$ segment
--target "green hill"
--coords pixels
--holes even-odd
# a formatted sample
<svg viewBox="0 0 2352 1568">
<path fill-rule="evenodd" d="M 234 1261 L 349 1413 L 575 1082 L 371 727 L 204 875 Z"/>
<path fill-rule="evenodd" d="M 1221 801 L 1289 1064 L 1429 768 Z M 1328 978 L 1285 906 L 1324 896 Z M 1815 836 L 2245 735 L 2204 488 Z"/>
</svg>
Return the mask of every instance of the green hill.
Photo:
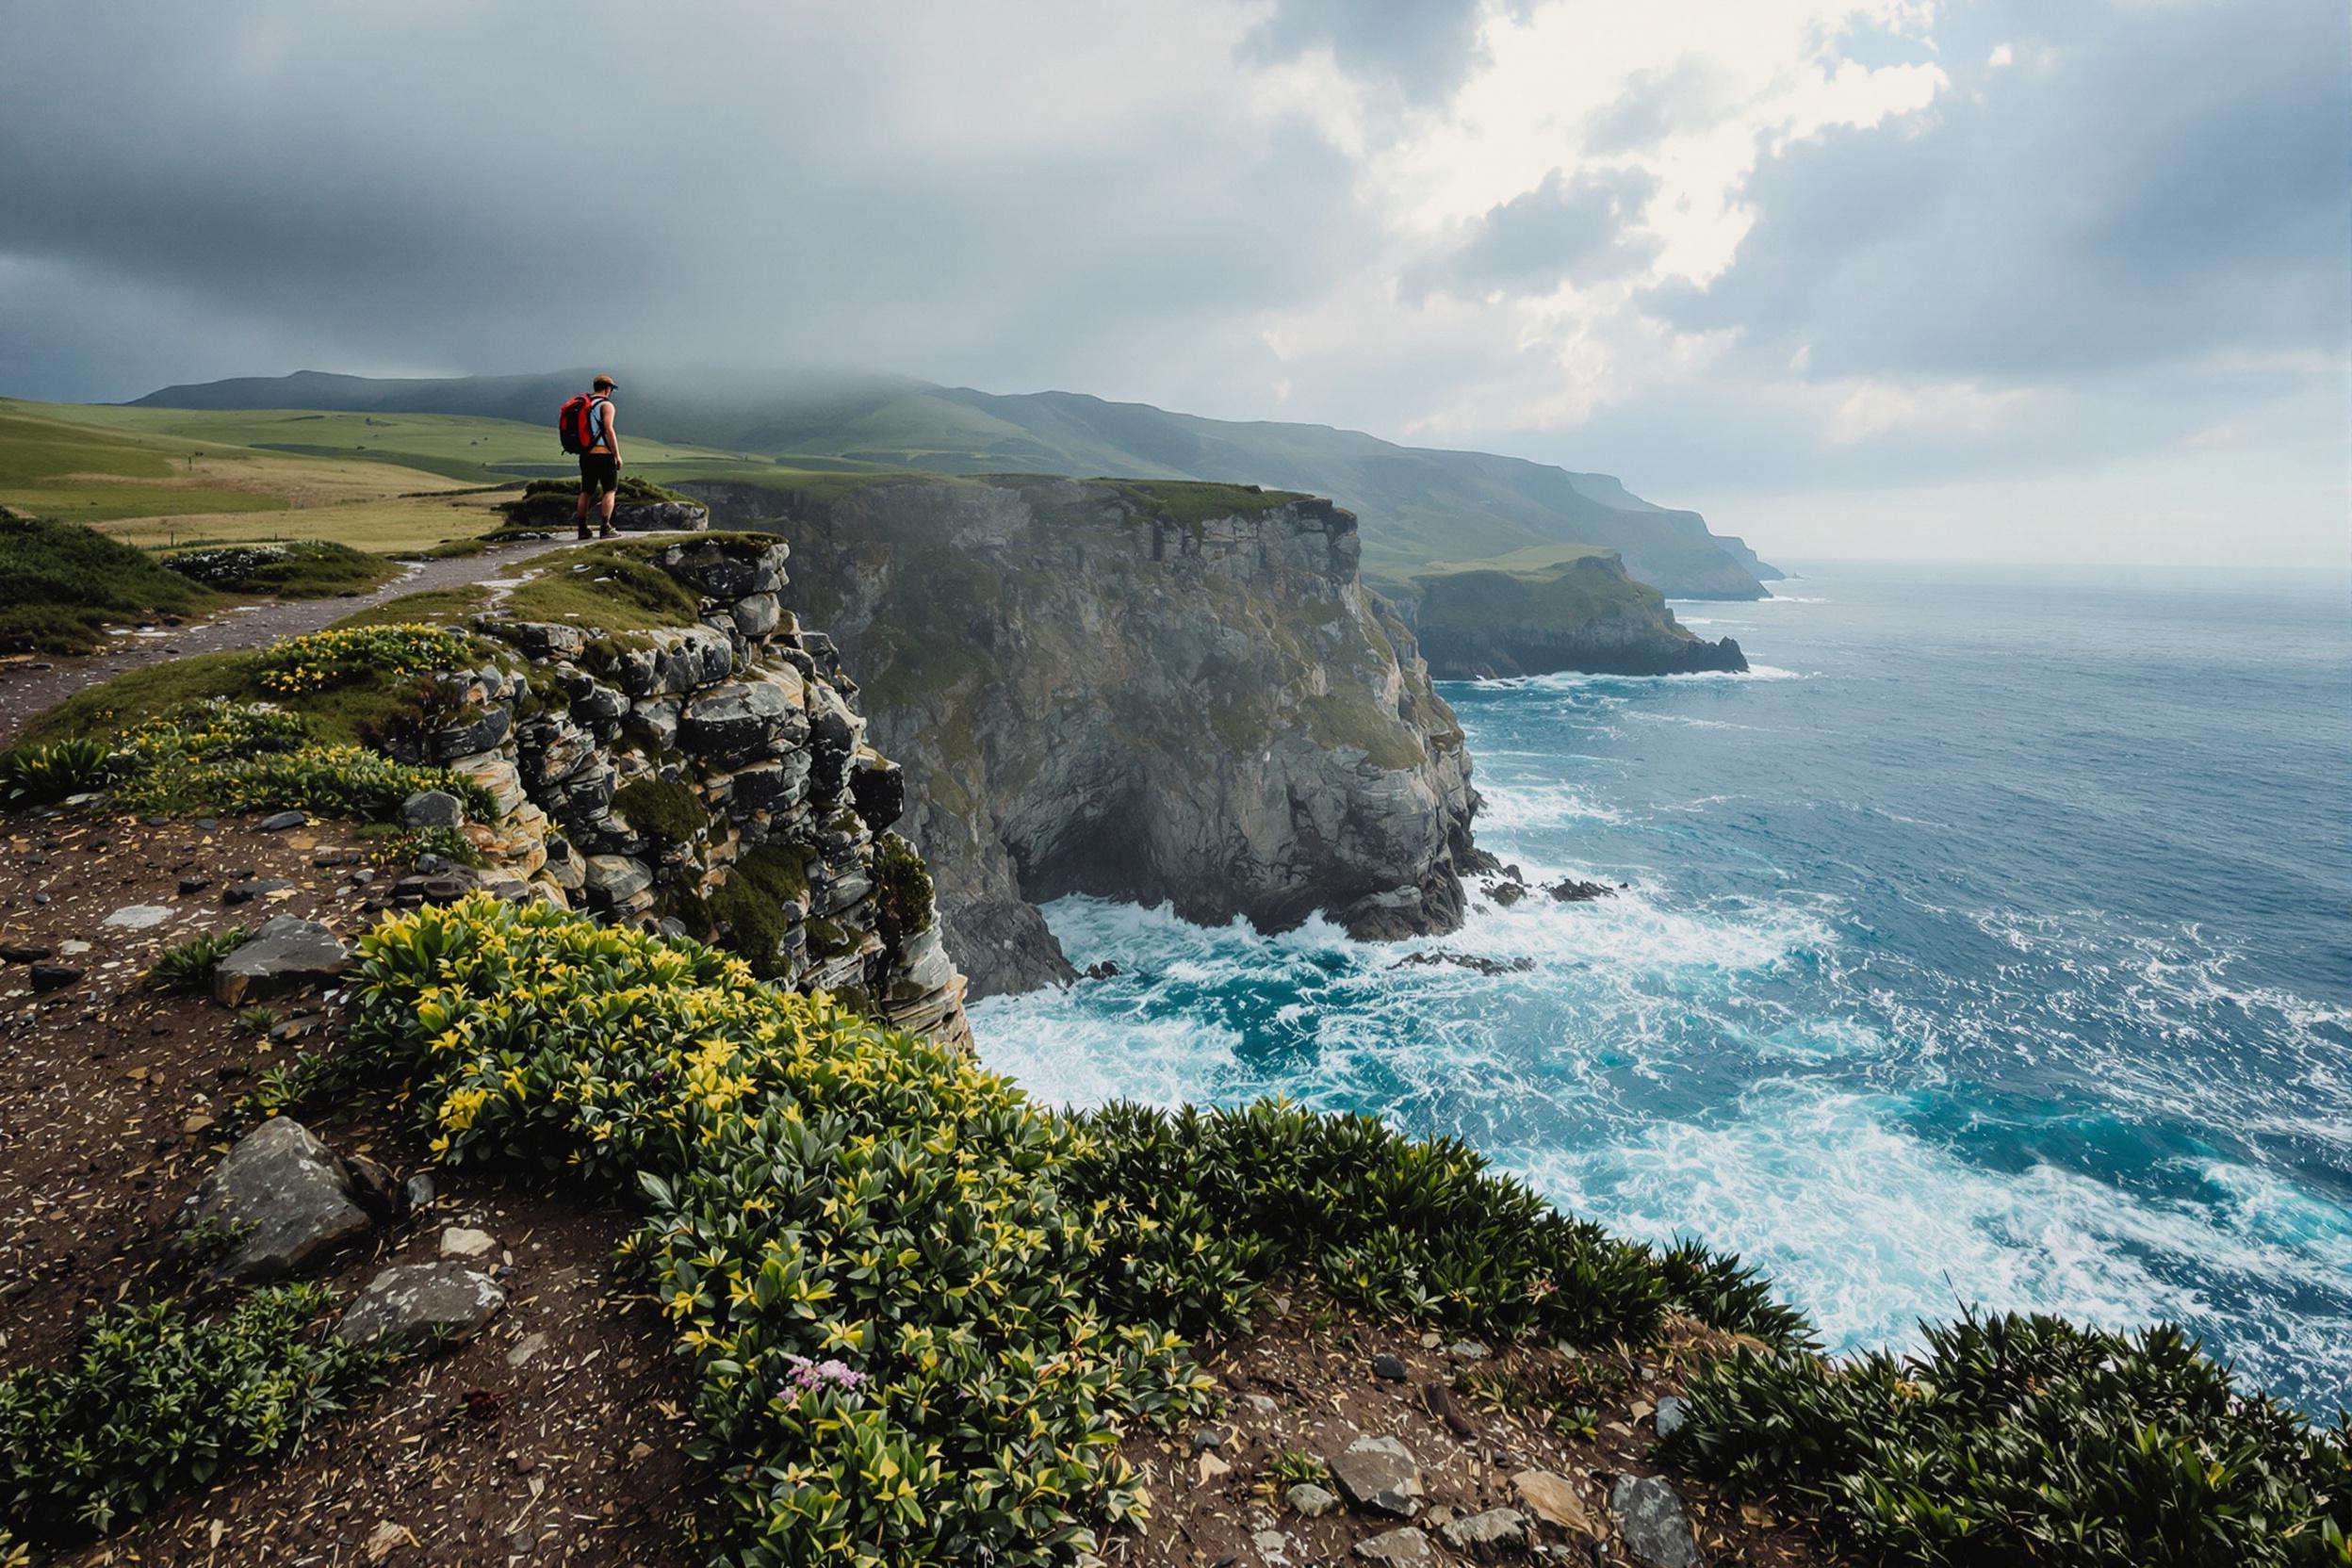
<svg viewBox="0 0 2352 1568">
<path fill-rule="evenodd" d="M 1658 507 L 1626 491 L 1617 479 L 1490 454 L 1398 446 L 1364 433 L 1303 423 L 1222 421 L 1062 391 L 1008 396 L 872 375 L 745 388 L 673 375 L 623 373 L 624 429 L 720 453 L 760 457 L 800 469 L 923 469 L 956 473 L 1029 473 L 1222 481 L 1331 496 L 1361 517 L 1367 576 L 1394 587 L 1432 564 L 1578 544 L 1617 551 L 1634 575 L 1673 596 L 1760 597 L 1759 577 L 1776 575 L 1737 540 L 1715 537 L 1698 514 Z M 164 388 L 136 407 L 223 410 L 296 407 L 349 413 L 466 415 L 544 425 L 563 398 L 585 381 L 585 370 L 543 375 L 387 382 L 317 372 Z M 531 471 L 511 462 L 495 465 L 502 474 Z"/>
</svg>

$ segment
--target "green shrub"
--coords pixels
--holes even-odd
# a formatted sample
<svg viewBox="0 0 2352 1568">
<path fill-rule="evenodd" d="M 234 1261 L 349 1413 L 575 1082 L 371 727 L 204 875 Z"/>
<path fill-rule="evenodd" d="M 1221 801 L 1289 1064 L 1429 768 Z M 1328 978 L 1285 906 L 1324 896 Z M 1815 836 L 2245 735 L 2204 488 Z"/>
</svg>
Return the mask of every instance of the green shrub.
<svg viewBox="0 0 2352 1568">
<path fill-rule="evenodd" d="M 109 623 L 200 613 L 219 602 L 213 596 L 167 569 L 145 553 L 80 525 L 11 517 L 0 520 L 0 652 L 25 651 L 83 652 L 106 641 L 103 629 Z"/>
<path fill-rule="evenodd" d="M 927 929 L 934 916 L 934 883 L 923 862 L 908 841 L 894 832 L 886 832 L 879 840 L 872 861 L 877 933 L 890 949 L 897 950 L 907 938 Z"/>
<path fill-rule="evenodd" d="M 182 1486 L 207 1481 L 226 1464 L 290 1453 L 316 1423 L 342 1409 L 346 1396 L 377 1380 L 384 1358 L 333 1338 L 306 1341 L 302 1331 L 334 1298 L 325 1284 L 305 1283 L 252 1290 L 220 1318 L 197 1318 L 173 1302 L 106 1308 L 85 1327 L 71 1362 L 59 1368 L 20 1370 L 0 1382 L 0 1511 L 33 1543 L 57 1547 L 141 1515 Z"/>
<path fill-rule="evenodd" d="M 165 990 L 209 992 L 219 962 L 247 939 L 249 930 L 241 924 L 216 931 L 204 932 L 160 951 L 147 974 L 150 984 Z"/>
<path fill-rule="evenodd" d="M 697 792 L 686 784 L 647 777 L 631 782 L 615 792 L 612 804 L 633 828 L 675 844 L 688 842 L 709 825 L 710 815 Z"/>
<path fill-rule="evenodd" d="M 1696 1241 L 1680 1240 L 1658 1259 L 1670 1308 L 1728 1333 L 1748 1335 L 1779 1349 L 1811 1351 L 1819 1344 L 1803 1314 L 1772 1297 L 1770 1282 L 1755 1269 L 1743 1267 L 1736 1257 L 1716 1253 Z"/>
<path fill-rule="evenodd" d="M 1334 1297 L 1370 1311 L 1505 1338 L 1534 1331 L 1584 1344 L 1651 1341 L 1658 1331 L 1665 1288 L 1647 1250 L 1609 1237 L 1597 1225 L 1565 1217 L 1516 1180 L 1488 1171 L 1484 1158 L 1456 1139 L 1412 1140 L 1368 1117 L 1318 1114 L 1278 1102 L 1233 1109 L 1168 1111 L 1114 1103 L 1075 1119 L 1086 1138 L 1064 1170 L 1067 1191 L 1087 1198 L 1122 1266 L 1103 1281 L 1103 1299 L 1115 1319 L 1162 1322 L 1192 1335 L 1246 1326 L 1259 1289 L 1284 1271 L 1313 1271 Z"/>
<path fill-rule="evenodd" d="M 26 744 L 0 753 L 0 807 L 18 808 L 50 805 L 76 794 L 104 790 L 113 773 L 110 749 L 95 740 L 74 739 L 45 744 Z"/>
<path fill-rule="evenodd" d="M 314 540 L 227 545 L 184 551 L 167 556 L 162 564 L 182 576 L 210 588 L 241 595 L 270 595 L 287 598 L 316 598 L 369 589 L 391 578 L 398 569 L 389 560 L 334 542 Z"/>
<path fill-rule="evenodd" d="M 2344 1424 L 2323 1432 L 2274 1399 L 2234 1390 L 2230 1373 L 2169 1325 L 2126 1333 L 2082 1329 L 2052 1316 L 2001 1314 L 1927 1329 L 1924 1355 L 1869 1354 L 1842 1366 L 1810 1355 L 1744 1351 L 1704 1369 L 1688 1389 L 1688 1422 L 1668 1441 L 1667 1453 L 1737 1498 L 1771 1496 L 1810 1508 L 1856 1548 L 1887 1563 L 1931 1566 L 2041 1560 L 2111 1568 L 2164 1563 L 2254 1568 L 2352 1562 L 2352 1459 Z"/>
<path fill-rule="evenodd" d="M 321 815 L 371 819 L 390 816 L 412 792 L 441 789 L 458 794 L 479 821 L 495 815 L 485 791 L 446 769 L 400 763 L 362 745 L 318 739 L 318 727 L 307 716 L 263 705 L 214 700 L 188 705 L 129 728 L 113 755 L 112 799 L 134 812 L 208 808 L 235 812 L 297 808 Z"/>
</svg>

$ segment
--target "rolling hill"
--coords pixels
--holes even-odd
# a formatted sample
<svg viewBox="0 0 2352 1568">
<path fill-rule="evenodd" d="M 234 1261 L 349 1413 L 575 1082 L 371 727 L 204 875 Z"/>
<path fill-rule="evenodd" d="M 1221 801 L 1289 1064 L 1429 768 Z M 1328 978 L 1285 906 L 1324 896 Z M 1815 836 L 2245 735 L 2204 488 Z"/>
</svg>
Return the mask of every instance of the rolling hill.
<svg viewBox="0 0 2352 1568">
<path fill-rule="evenodd" d="M 1227 481 L 1330 496 L 1360 515 L 1367 578 L 1396 586 L 1428 566 L 1577 544 L 1617 551 L 1632 575 L 1675 597 L 1749 598 L 1764 595 L 1759 579 L 1779 576 L 1737 539 L 1714 536 L 1697 513 L 1659 507 L 1630 493 L 1614 478 L 1485 453 L 1399 446 L 1361 433 L 1302 423 L 1224 421 L 1066 392 L 1003 395 L 881 376 L 815 379 L 743 388 L 673 374 L 624 373 L 624 432 L 803 469 L 862 471 L 896 469 Z M 296 409 L 351 414 L 472 416 L 546 426 L 562 399 L 586 380 L 586 372 L 432 380 L 384 380 L 309 372 L 162 388 L 131 406 L 189 410 Z M 552 436 L 547 457 L 490 464 L 500 473 L 552 472 Z"/>
</svg>

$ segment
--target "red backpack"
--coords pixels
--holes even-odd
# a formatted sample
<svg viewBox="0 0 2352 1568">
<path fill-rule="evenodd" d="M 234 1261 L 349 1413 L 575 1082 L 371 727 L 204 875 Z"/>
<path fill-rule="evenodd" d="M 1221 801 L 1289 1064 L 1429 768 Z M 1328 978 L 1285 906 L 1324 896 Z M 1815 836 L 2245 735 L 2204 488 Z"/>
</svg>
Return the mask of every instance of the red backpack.
<svg viewBox="0 0 2352 1568">
<path fill-rule="evenodd" d="M 590 414 L 594 403 L 599 400 L 599 394 L 580 393 L 565 401 L 559 411 L 557 426 L 563 450 L 567 454 L 579 454 L 587 451 L 591 444 Z"/>
</svg>

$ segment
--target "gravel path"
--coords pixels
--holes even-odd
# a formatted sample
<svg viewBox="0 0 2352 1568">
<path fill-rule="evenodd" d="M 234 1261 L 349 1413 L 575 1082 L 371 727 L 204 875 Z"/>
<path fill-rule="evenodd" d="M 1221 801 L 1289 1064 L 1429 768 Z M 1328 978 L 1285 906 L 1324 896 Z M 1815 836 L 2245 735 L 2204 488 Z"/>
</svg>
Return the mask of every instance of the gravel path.
<svg viewBox="0 0 2352 1568">
<path fill-rule="evenodd" d="M 498 585 L 501 572 L 536 556 L 579 543 L 566 532 L 559 537 L 495 548 L 477 556 L 409 564 L 400 578 L 358 596 L 288 601 L 267 600 L 225 612 L 207 620 L 119 637 L 106 651 L 87 656 L 37 655 L 29 659 L 0 661 L 0 746 L 8 743 L 34 717 L 88 686 L 133 669 L 199 654 L 258 648 L 320 629 L 355 612 L 407 594 L 482 583 Z"/>
</svg>

